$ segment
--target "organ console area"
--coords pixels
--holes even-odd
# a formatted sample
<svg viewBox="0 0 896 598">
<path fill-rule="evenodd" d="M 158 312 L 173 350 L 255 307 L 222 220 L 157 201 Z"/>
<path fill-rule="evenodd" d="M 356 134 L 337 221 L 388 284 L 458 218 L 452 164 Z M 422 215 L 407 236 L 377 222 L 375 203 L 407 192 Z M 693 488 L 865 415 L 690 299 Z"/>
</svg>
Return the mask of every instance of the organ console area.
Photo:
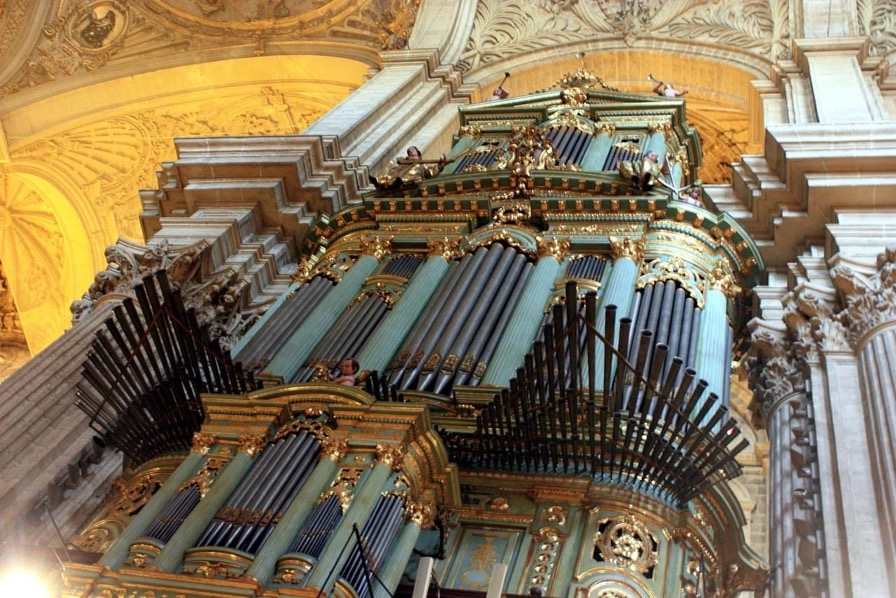
<svg viewBox="0 0 896 598">
<path fill-rule="evenodd" d="M 127 455 L 125 482 L 81 540 L 101 555 L 96 563 L 67 565 L 66 596 L 329 596 L 375 598 L 397 595 L 528 595 L 584 597 L 729 596 L 763 587 L 767 568 L 744 542 L 744 514 L 729 483 L 742 473 L 741 460 L 750 443 L 731 407 L 731 364 L 741 359 L 751 289 L 763 265 L 755 244 L 732 216 L 681 199 L 677 191 L 694 183 L 701 160 L 699 137 L 687 121 L 684 101 L 594 88 L 583 71 L 542 92 L 460 108 L 460 126 L 442 172 L 411 184 L 369 190 L 338 213 L 321 215 L 301 245 L 302 261 L 290 287 L 229 351 L 212 343 L 163 274 L 146 278 L 137 300 L 120 307 L 94 345 L 92 371 L 77 397 L 101 436 Z M 642 186 L 621 176 L 619 165 L 645 159 L 656 155 L 661 183 Z M 319 379 L 317 363 L 335 373 L 344 359 L 356 359 L 366 378 L 354 388 Z"/>
</svg>

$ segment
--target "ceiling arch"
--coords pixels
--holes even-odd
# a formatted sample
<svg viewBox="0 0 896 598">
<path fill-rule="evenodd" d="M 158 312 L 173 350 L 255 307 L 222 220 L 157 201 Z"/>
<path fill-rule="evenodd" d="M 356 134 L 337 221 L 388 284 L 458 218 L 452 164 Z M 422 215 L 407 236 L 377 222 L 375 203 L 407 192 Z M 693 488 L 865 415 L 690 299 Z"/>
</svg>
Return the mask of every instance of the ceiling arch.
<svg viewBox="0 0 896 598">
<path fill-rule="evenodd" d="M 89 287 L 96 272 L 105 268 L 104 249 L 121 237 L 142 242 L 140 189 L 156 187 L 156 172 L 163 162 L 175 159 L 174 137 L 219 135 L 298 134 L 360 85 L 368 71 L 367 62 L 308 54 L 251 57 L 162 69 L 82 87 L 21 106 L 0 116 L 0 128 L 6 133 L 10 161 L 0 165 L 5 184 L 0 190 L 0 225 L 12 223 L 0 252 L 31 352 L 37 352 L 58 337 L 70 324 L 69 305 Z"/>
</svg>

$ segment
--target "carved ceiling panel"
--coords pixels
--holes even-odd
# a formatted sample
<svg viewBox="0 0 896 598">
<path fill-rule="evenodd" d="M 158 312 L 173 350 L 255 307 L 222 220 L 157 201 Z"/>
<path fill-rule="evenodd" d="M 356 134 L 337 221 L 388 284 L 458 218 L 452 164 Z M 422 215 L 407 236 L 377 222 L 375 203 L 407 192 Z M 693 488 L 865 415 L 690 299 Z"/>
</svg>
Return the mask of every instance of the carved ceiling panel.
<svg viewBox="0 0 896 598">
<path fill-rule="evenodd" d="M 571 42 L 620 39 L 632 47 L 641 39 L 663 39 L 714 44 L 728 48 L 742 48 L 770 62 L 789 51 L 790 31 L 788 0 L 749 0 L 742 2 L 722 2 L 718 0 L 688 0 L 677 2 L 662 0 L 640 0 L 636 2 L 619 0 L 480 0 L 472 34 L 463 56 L 461 67 L 470 70 L 529 51 Z"/>
<path fill-rule="evenodd" d="M 30 356 L 19 316 L 1 262 L 0 264 L 0 382 L 24 363 Z"/>
<path fill-rule="evenodd" d="M 0 97 L 75 76 L 101 74 L 106 66 L 114 64 L 131 74 L 151 71 L 157 61 L 189 63 L 201 52 L 206 54 L 201 60 L 216 60 L 215 53 L 236 51 L 242 55 L 267 55 L 269 44 L 278 44 L 277 53 L 283 53 L 286 46 L 313 39 L 337 42 L 336 54 L 345 54 L 347 44 L 356 46 L 358 56 L 367 52 L 370 65 L 375 61 L 375 50 L 404 49 L 407 45 L 420 0 L 281 0 L 277 2 L 259 2 L 252 0 L 95 0 L 82 3 L 64 3 L 58 14 L 43 26 L 35 46 L 8 48 L 9 52 L 25 53 L 19 69 L 0 78 Z M 11 0 L 0 17 L 0 59 L 4 56 L 4 43 L 20 38 L 27 22 L 43 18 L 28 2 Z M 327 54 L 325 43 L 315 47 L 315 51 Z M 295 50 L 284 53 L 308 51 L 297 45 Z"/>
</svg>

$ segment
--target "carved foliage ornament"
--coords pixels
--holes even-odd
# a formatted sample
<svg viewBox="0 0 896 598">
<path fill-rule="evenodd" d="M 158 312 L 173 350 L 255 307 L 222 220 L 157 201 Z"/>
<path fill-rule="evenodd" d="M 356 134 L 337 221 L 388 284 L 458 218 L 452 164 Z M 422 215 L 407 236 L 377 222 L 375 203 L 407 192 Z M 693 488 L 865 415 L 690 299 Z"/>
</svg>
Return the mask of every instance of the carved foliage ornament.
<svg viewBox="0 0 896 598">
<path fill-rule="evenodd" d="M 363 236 L 360 240 L 360 251 L 362 255 L 370 255 L 380 261 L 391 252 L 391 245 L 392 237 L 381 237 Z"/>
<path fill-rule="evenodd" d="M 854 344 L 869 331 L 882 324 L 896 321 L 896 248 L 888 248 L 877 260 L 878 272 L 870 276 L 865 276 L 854 269 L 841 262 L 831 269 L 831 276 L 835 285 L 845 298 L 845 319 L 849 326 L 850 341 Z"/>
</svg>

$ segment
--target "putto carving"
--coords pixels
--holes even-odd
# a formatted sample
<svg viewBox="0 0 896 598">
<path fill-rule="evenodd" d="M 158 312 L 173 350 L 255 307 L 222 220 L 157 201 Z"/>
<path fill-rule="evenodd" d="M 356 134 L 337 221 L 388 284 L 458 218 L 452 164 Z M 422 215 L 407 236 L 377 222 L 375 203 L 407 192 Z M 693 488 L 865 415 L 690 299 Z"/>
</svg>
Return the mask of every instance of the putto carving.
<svg viewBox="0 0 896 598">
<path fill-rule="evenodd" d="M 402 447 L 398 445 L 384 444 L 377 444 L 376 449 L 376 461 L 389 467 L 394 471 L 400 471 L 403 459 L 405 455 Z"/>
<path fill-rule="evenodd" d="M 611 258 L 614 260 L 625 257 L 630 259 L 638 265 L 643 257 L 645 246 L 645 241 L 643 238 L 619 237 L 610 235 L 609 238 L 611 253 Z"/>
<path fill-rule="evenodd" d="M 537 243 L 537 252 L 539 257 L 551 257 L 560 262 L 569 254 L 570 248 L 570 239 L 566 238 L 549 238 L 539 237 Z"/>
<path fill-rule="evenodd" d="M 251 458 L 264 450 L 266 443 L 266 438 L 262 435 L 243 434 L 239 436 L 238 451 L 247 453 Z"/>
</svg>

